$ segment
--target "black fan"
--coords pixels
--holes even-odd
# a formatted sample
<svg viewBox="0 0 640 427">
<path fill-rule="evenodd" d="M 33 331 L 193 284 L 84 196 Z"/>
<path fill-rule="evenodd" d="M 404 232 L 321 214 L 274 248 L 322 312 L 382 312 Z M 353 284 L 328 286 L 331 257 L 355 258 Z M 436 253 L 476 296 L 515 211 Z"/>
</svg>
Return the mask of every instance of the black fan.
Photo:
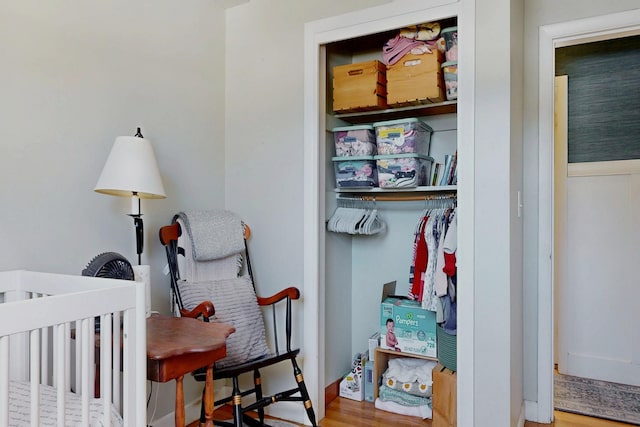
<svg viewBox="0 0 640 427">
<path fill-rule="evenodd" d="M 93 258 L 82 272 L 82 276 L 128 280 L 134 280 L 134 272 L 130 263 L 126 258 L 119 254 L 114 252 L 106 252 L 100 254 Z M 95 319 L 95 330 L 97 333 L 100 329 L 100 318 L 98 315 Z"/>
<path fill-rule="evenodd" d="M 134 280 L 134 271 L 129 261 L 120 254 L 113 252 L 106 252 L 100 254 L 93 258 L 82 272 L 83 276 L 129 280 Z"/>
</svg>

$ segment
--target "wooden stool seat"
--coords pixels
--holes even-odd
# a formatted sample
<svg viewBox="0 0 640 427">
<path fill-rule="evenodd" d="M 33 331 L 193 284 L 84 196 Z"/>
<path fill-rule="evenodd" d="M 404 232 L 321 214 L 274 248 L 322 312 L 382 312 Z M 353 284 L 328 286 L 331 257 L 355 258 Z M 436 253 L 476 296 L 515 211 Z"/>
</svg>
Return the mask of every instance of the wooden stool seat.
<svg viewBox="0 0 640 427">
<path fill-rule="evenodd" d="M 159 316 L 153 316 L 147 318 L 147 376 L 150 381 L 165 382 L 176 379 L 176 399 L 175 422 L 177 427 L 185 427 L 184 412 L 183 378 L 185 374 L 203 367 L 207 368 L 205 387 L 205 427 L 213 426 L 213 366 L 216 361 L 226 356 L 226 338 L 235 331 L 234 327 L 228 324 L 205 322 L 191 318 Z"/>
</svg>

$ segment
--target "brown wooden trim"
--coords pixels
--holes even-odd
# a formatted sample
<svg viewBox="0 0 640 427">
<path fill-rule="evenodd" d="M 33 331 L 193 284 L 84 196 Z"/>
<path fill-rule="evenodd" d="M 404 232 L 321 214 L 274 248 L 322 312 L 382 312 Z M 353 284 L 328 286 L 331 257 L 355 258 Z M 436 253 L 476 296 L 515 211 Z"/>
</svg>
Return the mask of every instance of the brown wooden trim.
<svg viewBox="0 0 640 427">
<path fill-rule="evenodd" d="M 342 378 L 341 378 L 325 387 L 325 407 L 326 407 L 334 400 L 339 396 L 339 385 Z"/>
</svg>

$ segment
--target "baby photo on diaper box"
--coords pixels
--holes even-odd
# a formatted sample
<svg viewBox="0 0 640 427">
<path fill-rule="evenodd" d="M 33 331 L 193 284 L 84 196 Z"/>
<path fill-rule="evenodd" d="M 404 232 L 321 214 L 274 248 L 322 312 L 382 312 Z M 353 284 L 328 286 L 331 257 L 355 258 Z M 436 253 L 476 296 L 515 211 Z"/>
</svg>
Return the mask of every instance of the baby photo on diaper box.
<svg viewBox="0 0 640 427">
<path fill-rule="evenodd" d="M 436 357 L 436 328 L 435 313 L 422 308 L 419 302 L 393 296 L 389 296 L 384 299 L 381 304 L 380 329 L 380 346 L 386 349 L 432 357 Z"/>
</svg>

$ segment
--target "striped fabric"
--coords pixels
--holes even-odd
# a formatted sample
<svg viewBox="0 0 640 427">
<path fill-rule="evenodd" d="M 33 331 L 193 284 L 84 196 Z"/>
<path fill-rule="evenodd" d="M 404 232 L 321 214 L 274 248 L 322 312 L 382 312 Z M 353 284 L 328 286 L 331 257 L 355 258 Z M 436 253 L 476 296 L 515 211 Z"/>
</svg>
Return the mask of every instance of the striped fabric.
<svg viewBox="0 0 640 427">
<path fill-rule="evenodd" d="M 9 381 L 9 426 L 30 426 L 30 386 L 29 382 Z M 39 408 L 40 418 L 39 426 L 57 426 L 57 391 L 53 386 L 40 385 L 40 404 Z M 82 426 L 81 396 L 71 392 L 65 392 L 65 426 Z M 103 406 L 102 399 L 89 399 L 89 427 L 106 427 L 103 422 Z M 111 407 L 111 427 L 123 426 L 122 418 L 112 405 Z"/>
<path fill-rule="evenodd" d="M 258 304 L 253 286 L 247 275 L 236 278 L 196 282 L 179 281 L 179 289 L 185 309 L 191 310 L 204 301 L 211 301 L 215 308 L 215 316 L 211 321 L 230 324 L 237 330 L 227 338 L 227 356 L 216 363 L 216 367 L 232 366 L 262 357 L 270 353 L 266 343 L 265 328 L 261 310 Z"/>
</svg>

